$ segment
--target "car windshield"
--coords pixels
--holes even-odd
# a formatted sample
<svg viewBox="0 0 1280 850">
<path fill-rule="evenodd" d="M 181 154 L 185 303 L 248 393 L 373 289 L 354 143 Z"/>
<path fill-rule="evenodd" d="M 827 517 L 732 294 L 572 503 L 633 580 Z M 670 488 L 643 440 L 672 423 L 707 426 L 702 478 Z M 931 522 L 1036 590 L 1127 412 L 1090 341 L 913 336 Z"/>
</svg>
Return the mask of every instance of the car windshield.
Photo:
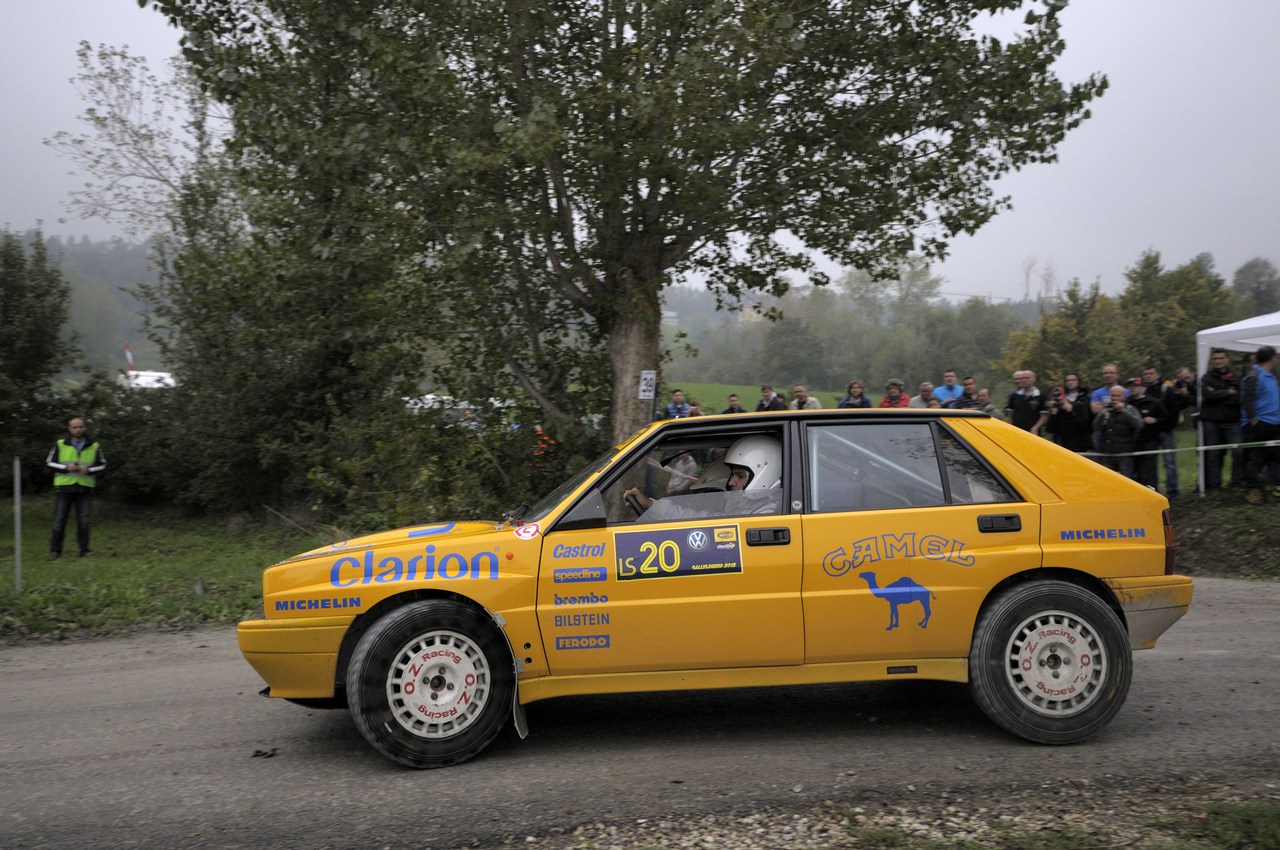
<svg viewBox="0 0 1280 850">
<path fill-rule="evenodd" d="M 614 446 L 547 494 L 524 513 L 515 518 L 520 525 L 540 521 L 571 492 L 592 476 L 603 470 L 619 452 L 621 446 Z"/>
</svg>

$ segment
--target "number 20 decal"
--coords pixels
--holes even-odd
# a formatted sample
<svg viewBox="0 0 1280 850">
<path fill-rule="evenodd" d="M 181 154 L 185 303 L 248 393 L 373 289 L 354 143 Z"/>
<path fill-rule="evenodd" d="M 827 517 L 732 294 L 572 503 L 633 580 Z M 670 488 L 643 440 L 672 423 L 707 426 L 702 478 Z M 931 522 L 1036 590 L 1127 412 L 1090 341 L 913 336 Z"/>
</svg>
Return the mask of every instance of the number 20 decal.
<svg viewBox="0 0 1280 850">
<path fill-rule="evenodd" d="M 659 543 L 649 540 L 640 544 L 640 552 L 645 558 L 637 569 L 632 558 L 619 558 L 618 571 L 619 578 L 628 578 L 638 575 L 657 575 L 661 571 L 668 574 L 675 574 L 680 568 L 680 548 L 673 540 L 664 540 Z"/>
<path fill-rule="evenodd" d="M 650 530 L 617 533 L 614 539 L 616 578 L 621 581 L 690 576 L 703 576 L 743 572 L 738 530 L 734 525 L 668 530 Z"/>
</svg>

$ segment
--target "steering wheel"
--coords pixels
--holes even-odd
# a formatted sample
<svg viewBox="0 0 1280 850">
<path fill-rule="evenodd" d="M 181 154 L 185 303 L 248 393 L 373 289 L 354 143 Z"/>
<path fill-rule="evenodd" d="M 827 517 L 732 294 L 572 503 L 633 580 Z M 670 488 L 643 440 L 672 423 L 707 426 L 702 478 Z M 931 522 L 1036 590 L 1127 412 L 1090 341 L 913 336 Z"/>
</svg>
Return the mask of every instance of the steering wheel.
<svg viewBox="0 0 1280 850">
<path fill-rule="evenodd" d="M 642 515 L 646 509 L 635 494 L 626 494 L 624 498 L 627 504 L 635 513 L 638 516 Z"/>
</svg>

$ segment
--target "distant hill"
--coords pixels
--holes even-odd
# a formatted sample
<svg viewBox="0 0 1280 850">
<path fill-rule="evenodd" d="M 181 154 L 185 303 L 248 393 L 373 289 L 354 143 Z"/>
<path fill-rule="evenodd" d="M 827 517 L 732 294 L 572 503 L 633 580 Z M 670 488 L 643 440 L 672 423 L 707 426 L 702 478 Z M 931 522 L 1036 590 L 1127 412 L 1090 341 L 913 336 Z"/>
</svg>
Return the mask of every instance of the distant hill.
<svg viewBox="0 0 1280 850">
<path fill-rule="evenodd" d="M 161 362 L 158 347 L 144 336 L 143 317 L 149 311 L 148 306 L 130 293 L 140 284 L 157 282 L 157 274 L 149 261 L 150 245 L 116 241 L 95 241 L 85 237 L 64 237 L 45 234 L 44 239 L 51 261 L 60 268 L 72 291 L 68 323 L 62 330 L 66 337 L 75 336 L 89 370 L 103 369 L 112 374 L 126 370 L 124 346 L 130 345 L 138 369 L 165 370 L 167 365 Z M 23 235 L 28 243 L 35 239 L 35 230 Z M 69 378 L 77 377 L 78 369 L 63 376 Z"/>
</svg>

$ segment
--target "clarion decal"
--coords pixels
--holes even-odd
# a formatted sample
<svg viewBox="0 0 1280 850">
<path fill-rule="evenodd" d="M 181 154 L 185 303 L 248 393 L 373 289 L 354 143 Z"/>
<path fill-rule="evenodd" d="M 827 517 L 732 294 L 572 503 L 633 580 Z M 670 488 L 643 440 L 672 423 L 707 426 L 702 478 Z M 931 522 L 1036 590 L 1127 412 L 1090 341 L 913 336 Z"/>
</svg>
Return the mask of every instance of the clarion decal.
<svg viewBox="0 0 1280 850">
<path fill-rule="evenodd" d="M 1059 533 L 1062 541 L 1115 539 L 1146 538 L 1146 529 L 1140 528 L 1110 528 L 1063 530 Z"/>
<path fill-rule="evenodd" d="M 365 551 L 361 560 L 351 556 L 339 558 L 333 563 L 330 574 L 330 581 L 334 588 L 409 580 L 438 578 L 451 580 L 464 578 L 498 580 L 498 554 L 489 551 L 476 553 L 469 560 L 459 553 L 446 553 L 437 560 L 436 545 L 425 546 L 425 553 L 405 559 L 393 556 L 383 557 L 376 561 L 373 549 Z"/>
<path fill-rule="evenodd" d="M 336 597 L 329 598 L 290 600 L 279 600 L 275 602 L 275 611 L 290 611 L 359 608 L 362 603 L 361 597 Z"/>
</svg>

